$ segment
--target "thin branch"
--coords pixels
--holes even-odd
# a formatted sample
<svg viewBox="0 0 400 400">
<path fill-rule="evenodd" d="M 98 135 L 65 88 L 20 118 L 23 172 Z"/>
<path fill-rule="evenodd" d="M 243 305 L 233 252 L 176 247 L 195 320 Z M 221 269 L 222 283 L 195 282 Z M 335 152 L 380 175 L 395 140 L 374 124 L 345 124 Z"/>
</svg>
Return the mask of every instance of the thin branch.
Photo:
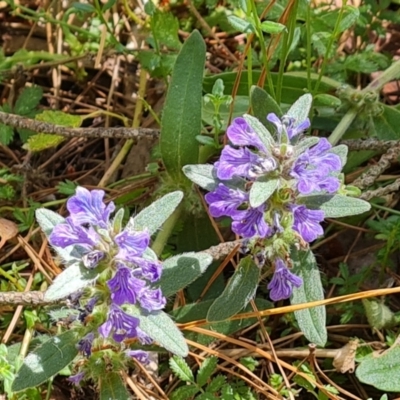
<svg viewBox="0 0 400 400">
<path fill-rule="evenodd" d="M 72 128 L 56 125 L 49 123 L 35 120 L 24 117 L 18 115 L 0 112 L 0 123 L 17 128 L 29 129 L 36 132 L 41 133 L 55 134 L 67 137 L 103 138 L 122 138 L 131 139 L 141 137 L 158 137 L 160 132 L 158 129 L 144 128 L 135 128 L 116 127 L 106 128 L 102 127 L 94 128 Z"/>
</svg>

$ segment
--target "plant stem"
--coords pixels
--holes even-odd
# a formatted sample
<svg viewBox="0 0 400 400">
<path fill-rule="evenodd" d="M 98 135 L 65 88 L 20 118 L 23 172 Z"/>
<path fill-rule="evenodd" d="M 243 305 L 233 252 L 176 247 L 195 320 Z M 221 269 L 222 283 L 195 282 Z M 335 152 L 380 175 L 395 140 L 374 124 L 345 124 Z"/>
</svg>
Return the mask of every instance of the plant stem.
<svg viewBox="0 0 400 400">
<path fill-rule="evenodd" d="M 339 141 L 346 132 L 348 128 L 357 116 L 358 112 L 354 107 L 347 112 L 339 123 L 331 134 L 328 139 L 329 141 L 332 145 L 333 146 L 339 142 Z"/>
<path fill-rule="evenodd" d="M 183 212 L 183 208 L 182 203 L 166 221 L 158 233 L 154 241 L 152 246 L 152 250 L 156 253 L 157 256 L 160 256 L 177 222 L 181 217 Z"/>
</svg>

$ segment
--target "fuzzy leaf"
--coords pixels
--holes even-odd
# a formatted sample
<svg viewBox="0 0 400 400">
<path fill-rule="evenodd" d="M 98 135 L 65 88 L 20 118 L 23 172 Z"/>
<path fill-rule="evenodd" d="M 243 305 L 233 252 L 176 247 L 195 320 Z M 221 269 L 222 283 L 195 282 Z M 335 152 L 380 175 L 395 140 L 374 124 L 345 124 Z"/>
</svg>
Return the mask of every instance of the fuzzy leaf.
<svg viewBox="0 0 400 400">
<path fill-rule="evenodd" d="M 163 11 L 156 9 L 152 17 L 151 22 L 155 38 L 157 40 L 164 45 L 172 49 L 179 50 L 182 46 L 178 36 L 179 24 L 178 20 L 171 12 Z"/>
<path fill-rule="evenodd" d="M 361 214 L 370 210 L 371 204 L 361 199 L 339 195 L 312 195 L 310 196 L 303 196 L 298 198 L 299 203 L 305 204 L 310 209 L 322 209 L 325 213 L 325 218 L 338 218 L 348 216 Z"/>
<path fill-rule="evenodd" d="M 168 194 L 157 200 L 130 219 L 127 225 L 127 228 L 133 230 L 138 231 L 146 229 L 149 231 L 150 235 L 154 234 L 163 224 L 175 210 L 177 208 L 183 197 L 183 193 L 180 191 L 176 191 Z"/>
<path fill-rule="evenodd" d="M 356 375 L 359 380 L 364 383 L 373 386 L 377 389 L 387 392 L 400 392 L 400 380 L 398 379 L 400 375 L 400 345 L 396 345 L 378 356 L 365 357 L 356 370 Z"/>
<path fill-rule="evenodd" d="M 256 118 L 252 116 L 245 114 L 243 117 L 248 124 L 256 133 L 259 137 L 261 141 L 266 147 L 268 149 L 270 149 L 274 143 L 274 140 L 271 134 L 265 126 Z"/>
<path fill-rule="evenodd" d="M 170 399 L 171 400 L 188 400 L 190 399 L 199 392 L 199 389 L 195 386 L 183 386 L 179 387 L 171 394 Z"/>
<path fill-rule="evenodd" d="M 342 166 L 343 167 L 344 167 L 347 161 L 348 149 L 346 145 L 339 145 L 334 147 L 328 152 L 333 153 L 339 156 L 341 160 Z"/>
<path fill-rule="evenodd" d="M 228 15 L 228 20 L 232 27 L 238 31 L 244 33 L 254 33 L 255 31 L 254 25 L 252 23 L 245 20 L 234 15 Z"/>
<path fill-rule="evenodd" d="M 186 362 L 183 358 L 177 356 L 173 356 L 169 361 L 169 365 L 172 370 L 177 377 L 181 380 L 185 382 L 189 382 L 194 383 L 194 378 L 192 370 L 190 368 Z"/>
<path fill-rule="evenodd" d="M 39 103 L 43 95 L 43 89 L 39 86 L 30 86 L 32 87 L 27 87 L 23 89 L 18 98 L 15 104 L 14 113 L 23 116 L 28 116 L 32 113 Z"/>
<path fill-rule="evenodd" d="M 201 365 L 199 369 L 196 377 L 196 381 L 199 386 L 202 387 L 206 384 L 208 380 L 214 372 L 217 366 L 218 362 L 218 358 L 214 356 L 213 356 L 206 358 Z"/>
<path fill-rule="evenodd" d="M 261 30 L 264 32 L 271 34 L 277 34 L 287 29 L 285 25 L 276 22 L 270 21 L 263 21 L 261 24 Z"/>
<path fill-rule="evenodd" d="M 258 180 L 254 182 L 250 190 L 250 194 L 249 199 L 250 205 L 255 208 L 261 205 L 266 202 L 279 186 L 279 179 L 271 179 L 267 180 Z"/>
<path fill-rule="evenodd" d="M 396 322 L 394 317 L 394 313 L 391 311 L 389 307 L 380 301 L 371 300 L 367 299 L 361 299 L 365 310 L 369 325 L 373 328 L 379 330 L 383 328 L 389 328 L 395 324 Z"/>
<path fill-rule="evenodd" d="M 80 265 L 80 263 L 76 262 L 57 276 L 51 285 L 45 293 L 44 297 L 45 301 L 55 301 L 66 297 L 86 287 L 94 282 L 99 276 L 97 269 L 90 270 Z"/>
<path fill-rule="evenodd" d="M 188 347 L 184 338 L 180 330 L 176 326 L 172 319 L 165 313 L 161 311 L 155 311 L 151 313 L 146 313 L 140 310 L 135 306 L 126 306 L 126 312 L 140 319 L 140 328 L 150 337 L 161 346 L 167 350 L 179 356 L 184 357 L 188 355 Z"/>
<path fill-rule="evenodd" d="M 7 146 L 12 140 L 14 136 L 14 129 L 11 127 L 7 125 L 0 123 L 0 144 Z"/>
<path fill-rule="evenodd" d="M 112 399 L 125 400 L 130 400 L 131 396 L 128 391 L 123 382 L 121 376 L 118 372 L 113 372 L 111 371 L 99 377 L 99 384 L 100 400 L 108 400 Z"/>
<path fill-rule="evenodd" d="M 202 85 L 206 50 L 204 41 L 199 31 L 194 31 L 185 42 L 176 60 L 167 94 L 162 117 L 160 140 L 160 149 L 163 162 L 168 173 L 176 183 L 186 179 L 182 172 L 183 165 L 198 163 L 199 147 L 196 136 L 201 134 L 201 119 Z"/>
<path fill-rule="evenodd" d="M 314 255 L 311 251 L 300 252 L 294 248 L 291 253 L 291 257 L 294 263 L 293 273 L 294 273 L 303 279 L 303 284 L 298 288 L 294 287 L 291 299 L 291 304 L 295 304 L 306 303 L 324 299 L 324 294 L 319 271 Z M 294 312 L 297 321 L 302 332 L 309 341 L 323 347 L 326 343 L 327 339 L 326 320 L 326 311 L 324 306 L 309 308 Z"/>
<path fill-rule="evenodd" d="M 81 126 L 83 119 L 80 115 L 73 115 L 57 110 L 44 110 L 43 112 L 35 116 L 36 120 L 50 123 L 56 125 L 65 126 L 73 128 L 76 128 Z"/>
<path fill-rule="evenodd" d="M 213 191 L 218 185 L 218 178 L 215 177 L 213 172 L 214 170 L 214 166 L 209 164 L 198 164 L 196 165 L 187 165 L 183 167 L 183 171 L 187 178 L 188 178 L 193 182 L 202 188 L 208 191 Z"/>
<path fill-rule="evenodd" d="M 35 387 L 45 382 L 71 363 L 78 353 L 76 346 L 79 339 L 76 338 L 74 331 L 70 330 L 52 338 L 37 348 L 26 357 L 12 385 L 12 391 L 18 392 L 31 387 Z"/>
<path fill-rule="evenodd" d="M 189 252 L 190 253 L 185 253 L 169 258 L 163 262 L 163 272 L 159 284 L 165 297 L 168 297 L 176 293 L 180 290 L 184 288 L 204 273 L 213 260 L 209 254 L 200 252 L 199 253 Z"/>
<path fill-rule="evenodd" d="M 65 218 L 58 214 L 50 210 L 44 208 L 40 208 L 36 210 L 35 215 L 40 227 L 45 234 L 48 239 L 50 235 L 55 226 L 64 222 Z"/>
<path fill-rule="evenodd" d="M 249 255 L 241 260 L 234 274 L 228 283 L 223 293 L 214 301 L 209 310 L 207 316 L 207 320 L 210 322 L 223 321 L 236 314 L 245 307 L 254 296 L 256 292 L 260 276 L 260 270 Z"/>
<path fill-rule="evenodd" d="M 252 86 L 250 93 L 250 99 L 252 110 L 254 115 L 267 129 L 271 131 L 275 131 L 276 127 L 266 119 L 266 118 L 269 113 L 273 113 L 280 117 L 283 115 L 282 111 L 274 99 L 263 89 L 257 86 Z"/>
<path fill-rule="evenodd" d="M 215 392 L 219 391 L 225 383 L 226 381 L 226 377 L 222 375 L 218 375 L 214 378 L 213 378 L 209 385 L 207 387 L 207 391 L 212 392 L 212 393 Z"/>
<path fill-rule="evenodd" d="M 55 147 L 56 147 L 66 139 L 59 135 L 55 135 L 42 133 L 38 133 L 40 134 L 33 135 L 28 138 L 26 143 L 22 147 L 27 150 L 34 152 L 38 152 Z"/>
<path fill-rule="evenodd" d="M 295 119 L 295 126 L 307 119 L 311 108 L 312 102 L 312 96 L 309 94 L 305 94 L 299 98 L 290 108 L 287 113 L 287 115 Z"/>
</svg>

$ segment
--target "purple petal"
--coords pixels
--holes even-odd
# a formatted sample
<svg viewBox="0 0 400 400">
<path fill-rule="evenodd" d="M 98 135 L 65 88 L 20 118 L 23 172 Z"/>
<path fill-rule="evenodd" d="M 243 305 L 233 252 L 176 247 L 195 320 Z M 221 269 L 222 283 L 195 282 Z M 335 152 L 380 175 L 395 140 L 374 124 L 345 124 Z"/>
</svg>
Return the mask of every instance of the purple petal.
<svg viewBox="0 0 400 400">
<path fill-rule="evenodd" d="M 293 205 L 289 208 L 291 208 L 294 218 L 293 229 L 300 234 L 304 241 L 309 242 L 314 241 L 317 237 L 323 235 L 323 228 L 319 223 L 324 220 L 324 212 L 321 210 L 311 210 L 307 209 L 305 205 Z"/>
<path fill-rule="evenodd" d="M 145 351 L 141 350 L 127 350 L 126 353 L 127 356 L 130 357 L 134 358 L 142 364 L 147 364 L 150 362 L 149 357 L 149 353 Z"/>
<path fill-rule="evenodd" d="M 125 228 L 122 232 L 115 236 L 115 241 L 119 247 L 123 252 L 123 254 L 127 254 L 131 256 L 141 256 L 148 246 L 150 241 L 150 234 L 146 231 L 132 231 Z"/>
<path fill-rule="evenodd" d="M 114 203 L 110 202 L 107 207 L 104 203 L 103 200 L 105 193 L 103 190 L 94 190 L 90 191 L 82 187 L 78 187 L 76 190 L 76 194 L 67 201 L 67 208 L 70 213 L 71 218 L 74 224 L 81 225 L 88 223 L 106 228 L 108 224 L 110 215 L 115 209 Z"/>
<path fill-rule="evenodd" d="M 166 300 L 162 293 L 161 289 L 157 288 L 159 289 L 146 289 L 141 292 L 140 296 L 139 301 L 142 307 L 146 309 L 147 311 L 152 312 L 150 311 L 160 310 L 164 308 L 166 304 Z"/>
<path fill-rule="evenodd" d="M 94 338 L 94 332 L 93 334 L 92 332 L 88 334 L 78 342 L 77 347 L 80 352 L 82 352 L 85 357 L 89 357 L 91 354 L 92 345 Z"/>
<path fill-rule="evenodd" d="M 82 379 L 84 378 L 85 374 L 84 372 L 80 372 L 74 375 L 72 375 L 68 378 L 68 382 L 69 381 L 74 384 L 74 385 L 79 386 Z"/>
<path fill-rule="evenodd" d="M 291 295 L 293 290 L 293 286 L 299 287 L 303 284 L 303 280 L 299 277 L 291 272 L 290 271 L 282 259 L 278 258 L 275 264 L 275 271 L 272 279 L 268 285 L 268 289 L 270 290 L 270 297 L 273 301 L 277 301 L 289 298 Z"/>
<path fill-rule="evenodd" d="M 89 253 L 85 254 L 82 258 L 83 265 L 88 269 L 92 269 L 96 268 L 99 263 L 105 256 L 104 251 L 94 250 Z"/>
<path fill-rule="evenodd" d="M 257 148 L 262 151 L 266 151 L 265 147 L 258 136 L 242 117 L 234 119 L 231 124 L 227 129 L 227 135 L 229 139 L 234 145 L 241 146 L 253 146 Z"/>
<path fill-rule="evenodd" d="M 264 212 L 265 206 L 263 205 L 257 208 L 250 208 L 239 218 L 233 217 L 232 230 L 239 235 L 245 238 L 251 238 L 255 236 L 258 236 L 262 238 L 269 236 L 273 233 L 271 227 L 265 222 L 264 217 Z"/>
</svg>

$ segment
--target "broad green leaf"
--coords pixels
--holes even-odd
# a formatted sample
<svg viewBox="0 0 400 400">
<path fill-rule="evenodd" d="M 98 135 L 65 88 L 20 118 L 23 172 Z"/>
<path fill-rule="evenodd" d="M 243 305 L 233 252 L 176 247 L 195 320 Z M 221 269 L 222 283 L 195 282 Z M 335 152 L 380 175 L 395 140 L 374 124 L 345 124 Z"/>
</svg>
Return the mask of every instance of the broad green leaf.
<svg viewBox="0 0 400 400">
<path fill-rule="evenodd" d="M 55 147 L 62 143 L 65 139 L 63 136 L 41 133 L 28 137 L 27 141 L 22 147 L 27 150 L 34 152 L 38 152 Z"/>
<path fill-rule="evenodd" d="M 214 300 L 214 299 L 186 305 L 172 311 L 170 313 L 176 322 L 185 323 L 206 319 L 208 311 Z M 257 321 L 256 318 L 247 318 L 249 319 L 231 320 L 227 320 L 220 322 L 208 323 L 201 325 L 202 328 L 213 332 L 217 332 L 226 335 L 230 335 L 251 325 Z M 193 332 L 185 331 L 185 337 L 196 342 L 207 346 L 217 339 L 209 335 Z M 256 298 L 255 302 L 257 309 L 262 310 L 273 308 L 273 303 L 262 298 Z M 247 305 L 243 310 L 243 312 L 249 312 L 253 310 L 251 306 Z"/>
<path fill-rule="evenodd" d="M 76 346 L 79 339 L 75 337 L 75 332 L 70 330 L 52 338 L 37 348 L 24 359 L 23 364 L 19 371 L 13 383 L 12 389 L 15 393 L 31 387 L 35 387 L 45 382 L 71 363 L 78 353 Z"/>
<path fill-rule="evenodd" d="M 26 116 L 31 116 L 31 114 L 35 109 L 39 103 L 43 95 L 43 89 L 39 86 L 30 86 L 32 87 L 27 87 L 23 89 L 18 98 L 15 104 L 14 113 L 19 115 Z"/>
<path fill-rule="evenodd" d="M 207 316 L 207 320 L 210 322 L 222 321 L 227 319 L 236 314 L 245 307 L 254 296 L 256 292 L 260 276 L 260 270 L 249 255 L 241 260 L 234 274 L 230 280 L 221 296 L 216 299 L 209 309 Z"/>
<path fill-rule="evenodd" d="M 279 186 L 279 179 L 272 179 L 266 180 L 262 179 L 264 180 L 259 180 L 254 182 L 250 190 L 249 200 L 251 207 L 255 208 L 266 202 Z"/>
<path fill-rule="evenodd" d="M 376 136 L 381 140 L 398 140 L 400 137 L 400 131 L 398 128 L 398 124 L 400 120 L 400 111 L 393 107 L 380 103 L 380 107 L 382 107 L 384 112 L 379 115 L 373 118 L 373 124 Z"/>
<path fill-rule="evenodd" d="M 83 119 L 80 115 L 73 115 L 57 110 L 46 110 L 41 113 L 36 115 L 35 118 L 36 120 L 46 122 L 57 125 L 70 127 L 73 128 L 77 128 L 81 126 Z"/>
<path fill-rule="evenodd" d="M 90 270 L 82 266 L 78 262 L 70 266 L 57 276 L 51 285 L 45 293 L 44 297 L 45 301 L 55 301 L 66 297 L 86 287 L 94 282 L 98 277 L 99 273 L 96 269 Z"/>
<path fill-rule="evenodd" d="M 159 284 L 165 297 L 168 297 L 176 293 L 187 286 L 204 273 L 213 260 L 209 254 L 200 252 L 198 253 L 193 252 L 189 253 L 184 253 L 170 258 L 163 262 L 163 272 Z"/>
<path fill-rule="evenodd" d="M 214 372 L 217 366 L 218 362 L 218 358 L 214 356 L 213 356 L 206 358 L 201 365 L 199 369 L 196 377 L 196 381 L 198 385 L 202 387 L 206 384 L 208 380 Z"/>
<path fill-rule="evenodd" d="M 291 298 L 291 305 L 311 302 L 324 299 L 324 294 L 319 271 L 314 255 L 311 251 L 303 252 L 293 248 L 291 253 L 291 257 L 294 263 L 293 273 L 294 273 L 303 279 L 303 284 L 298 288 L 294 287 Z M 326 343 L 327 339 L 326 320 L 326 311 L 324 306 L 317 306 L 319 307 L 308 308 L 294 312 L 297 321 L 300 329 L 309 341 L 323 347 Z"/>
<path fill-rule="evenodd" d="M 261 24 L 261 30 L 264 32 L 271 34 L 277 34 L 287 29 L 285 25 L 276 22 L 270 21 L 263 21 Z"/>
<path fill-rule="evenodd" d="M 124 384 L 122 380 L 121 375 L 117 372 L 111 371 L 99 377 L 99 384 L 100 400 L 108 400 L 112 399 L 125 400 L 129 400 L 132 398 L 130 394 Z"/>
<path fill-rule="evenodd" d="M 283 114 L 280 108 L 273 98 L 263 89 L 256 86 L 252 86 L 250 93 L 250 100 L 253 114 L 267 129 L 271 131 L 275 131 L 276 127 L 272 124 L 266 119 L 268 114 L 273 113 L 280 117 L 283 115 Z"/>
<path fill-rule="evenodd" d="M 213 378 L 207 387 L 207 390 L 210 392 L 216 392 L 220 390 L 224 385 L 226 381 L 226 377 L 223 375 L 218 375 L 214 378 Z"/>
<path fill-rule="evenodd" d="M 248 124 L 255 132 L 259 137 L 261 141 L 266 147 L 268 149 L 269 149 L 273 146 L 274 142 L 274 140 L 271 134 L 265 126 L 256 118 L 252 116 L 246 114 L 242 116 Z"/>
<path fill-rule="evenodd" d="M 154 35 L 154 39 L 158 41 L 169 48 L 179 50 L 182 46 L 178 36 L 179 24 L 178 20 L 171 12 L 156 10 L 152 16 L 151 23 Z"/>
<path fill-rule="evenodd" d="M 160 149 L 163 162 L 168 173 L 176 183 L 185 179 L 181 168 L 188 164 L 194 164 L 198 162 L 199 152 L 199 145 L 195 137 L 201 133 L 202 80 L 203 76 L 206 50 L 204 41 L 199 31 L 194 31 L 185 42 L 176 60 L 167 94 L 161 122 Z"/>
<path fill-rule="evenodd" d="M 337 109 L 342 105 L 342 101 L 337 97 L 333 96 L 329 94 L 319 94 L 314 97 L 313 106 L 318 107 L 327 107 L 335 109 Z"/>
<path fill-rule="evenodd" d="M 383 328 L 389 328 L 396 323 L 393 311 L 386 305 L 380 301 L 365 299 L 361 299 L 365 310 L 369 325 L 373 328 L 379 330 Z"/>
<path fill-rule="evenodd" d="M 282 90 L 282 103 L 292 104 L 300 97 L 304 94 L 304 90 L 307 90 L 308 86 L 308 78 L 306 72 L 288 72 L 283 75 Z M 231 94 L 234 86 L 235 80 L 237 76 L 237 72 L 227 72 L 205 77 L 203 83 L 203 88 L 206 93 L 211 93 L 213 85 L 217 79 L 222 79 L 224 83 L 224 94 Z M 329 93 L 335 92 L 341 85 L 341 83 L 332 79 L 323 76 L 318 91 L 314 94 Z M 249 84 L 247 71 L 243 71 L 238 86 L 237 95 L 241 95 L 248 96 L 249 92 Z M 319 78 L 319 74 L 311 73 L 310 79 L 314 87 Z M 270 76 L 275 87 L 280 74 L 276 73 L 271 73 Z M 257 82 L 260 76 L 259 70 L 252 73 L 252 82 Z M 269 93 L 268 83 L 266 82 L 263 89 Z"/>
<path fill-rule="evenodd" d="M 330 153 L 333 153 L 339 156 L 341 160 L 342 167 L 344 167 L 347 161 L 347 159 L 348 149 L 346 145 L 338 145 L 329 150 Z"/>
<path fill-rule="evenodd" d="M 40 227 L 45 234 L 48 239 L 50 235 L 55 226 L 64 222 L 65 218 L 60 215 L 59 214 L 47 209 L 43 208 L 40 208 L 36 210 L 35 215 Z"/>
<path fill-rule="evenodd" d="M 308 118 L 312 104 L 313 99 L 311 95 L 309 94 L 304 94 L 291 106 L 287 113 L 287 115 L 295 119 L 295 121 L 294 125 L 296 126 Z"/>
<path fill-rule="evenodd" d="M 187 178 L 188 178 L 193 182 L 202 188 L 208 191 L 213 191 L 218 185 L 218 179 L 214 173 L 214 166 L 209 164 L 197 164 L 195 165 L 186 165 L 183 167 L 183 171 Z"/>
<path fill-rule="evenodd" d="M 177 208 L 183 197 L 183 193 L 180 191 L 176 191 L 168 194 L 157 200 L 129 220 L 126 228 L 137 231 L 147 229 L 150 235 L 154 234 L 163 224 L 175 210 Z"/>
<path fill-rule="evenodd" d="M 232 27 L 240 32 L 245 33 L 254 33 L 255 31 L 254 25 L 250 22 L 238 17 L 234 15 L 228 15 L 228 20 Z"/>
<path fill-rule="evenodd" d="M 400 345 L 395 345 L 380 355 L 364 358 L 356 370 L 356 375 L 359 380 L 364 383 L 373 386 L 377 389 L 387 392 L 400 392 L 400 382 L 399 378 L 400 374 Z"/>
<path fill-rule="evenodd" d="M 361 214 L 370 210 L 371 206 L 368 202 L 357 198 L 349 197 L 342 195 L 311 195 L 309 196 L 303 196 L 298 198 L 299 203 L 305 204 L 310 209 L 319 209 L 323 210 L 325 214 L 325 218 L 338 218 L 348 216 Z"/>
<path fill-rule="evenodd" d="M 140 319 L 140 328 L 152 339 L 167 350 L 181 357 L 186 357 L 189 351 L 185 340 L 180 330 L 176 326 L 173 320 L 165 313 L 161 311 L 155 311 L 151 313 L 146 313 L 140 310 L 135 306 L 126 306 L 126 312 Z"/>
<path fill-rule="evenodd" d="M 12 140 L 14 136 L 14 129 L 11 127 L 7 125 L 0 123 L 0 144 L 7 146 Z"/>
<path fill-rule="evenodd" d="M 171 393 L 170 400 L 186 400 L 190 399 L 194 396 L 199 392 L 199 388 L 196 386 L 185 385 L 185 386 L 178 387 L 175 391 Z"/>
<path fill-rule="evenodd" d="M 194 376 L 192 371 L 184 359 L 175 355 L 175 356 L 171 357 L 169 361 L 169 365 L 171 369 L 177 377 L 181 380 L 185 382 L 190 382 L 194 383 Z"/>
</svg>

